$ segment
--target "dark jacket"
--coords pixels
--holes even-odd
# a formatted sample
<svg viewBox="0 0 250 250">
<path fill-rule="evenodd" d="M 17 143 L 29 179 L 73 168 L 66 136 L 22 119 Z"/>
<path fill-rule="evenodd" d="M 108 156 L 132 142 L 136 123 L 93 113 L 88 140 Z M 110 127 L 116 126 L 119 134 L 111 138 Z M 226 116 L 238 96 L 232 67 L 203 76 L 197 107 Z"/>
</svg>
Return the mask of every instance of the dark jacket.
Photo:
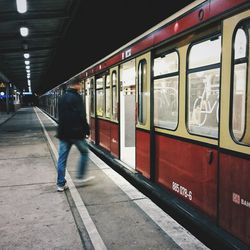
<svg viewBox="0 0 250 250">
<path fill-rule="evenodd" d="M 86 113 L 84 107 L 82 98 L 78 93 L 76 90 L 69 88 L 66 92 L 59 100 L 58 106 L 59 112 L 59 121 L 57 133 L 57 137 L 62 140 L 73 139 L 84 139 L 88 134 L 89 136 L 89 126 L 86 119 Z"/>
</svg>

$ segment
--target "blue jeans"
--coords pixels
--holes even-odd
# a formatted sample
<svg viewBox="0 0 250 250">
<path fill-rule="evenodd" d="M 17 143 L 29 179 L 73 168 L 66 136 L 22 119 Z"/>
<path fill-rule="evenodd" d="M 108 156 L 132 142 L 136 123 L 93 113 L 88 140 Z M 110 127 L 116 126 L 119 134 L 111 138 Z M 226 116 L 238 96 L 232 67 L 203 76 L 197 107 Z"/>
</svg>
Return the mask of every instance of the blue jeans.
<svg viewBox="0 0 250 250">
<path fill-rule="evenodd" d="M 63 186 L 64 186 L 66 182 L 65 178 L 66 166 L 67 159 L 72 145 L 74 145 L 77 147 L 81 154 L 80 159 L 78 165 L 77 175 L 76 178 L 82 178 L 84 175 L 86 170 L 86 166 L 88 161 L 88 146 L 85 140 L 75 140 L 71 139 L 69 140 L 60 140 L 59 143 L 59 154 L 57 168 L 58 174 L 57 181 L 57 185 L 62 187 Z"/>
</svg>

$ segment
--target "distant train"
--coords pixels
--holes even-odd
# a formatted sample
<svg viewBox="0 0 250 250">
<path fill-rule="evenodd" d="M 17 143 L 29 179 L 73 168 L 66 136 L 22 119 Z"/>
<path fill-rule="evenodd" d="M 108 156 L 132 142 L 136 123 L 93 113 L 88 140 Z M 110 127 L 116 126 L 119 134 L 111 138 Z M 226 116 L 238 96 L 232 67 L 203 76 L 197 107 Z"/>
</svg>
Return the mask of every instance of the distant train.
<svg viewBox="0 0 250 250">
<path fill-rule="evenodd" d="M 116 51 L 40 97 L 40 107 L 56 119 L 58 118 L 58 99 L 64 92 L 70 81 L 82 81 L 83 89 L 82 94 L 86 108 L 87 115 L 91 128 L 91 143 L 97 145 L 135 171 L 175 194 L 211 218 L 214 223 L 245 243 L 250 246 L 250 61 L 250 12 L 248 0 L 198 0 L 191 4 Z"/>
</svg>

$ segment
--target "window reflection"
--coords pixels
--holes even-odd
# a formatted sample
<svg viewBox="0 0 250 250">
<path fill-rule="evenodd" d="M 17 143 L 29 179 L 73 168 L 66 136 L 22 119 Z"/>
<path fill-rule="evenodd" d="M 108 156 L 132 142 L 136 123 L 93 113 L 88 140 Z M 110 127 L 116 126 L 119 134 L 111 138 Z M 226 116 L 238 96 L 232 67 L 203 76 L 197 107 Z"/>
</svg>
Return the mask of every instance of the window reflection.
<svg viewBox="0 0 250 250">
<path fill-rule="evenodd" d="M 178 86 L 179 82 L 178 61 L 178 55 L 176 51 L 154 59 L 154 77 L 155 75 L 154 84 L 154 125 L 160 127 L 173 130 L 176 129 L 178 121 Z"/>
<path fill-rule="evenodd" d="M 221 36 L 217 36 L 208 40 L 192 45 L 189 56 L 188 83 L 188 106 L 187 125 L 190 132 L 196 134 L 216 138 L 218 138 L 219 109 L 220 81 L 220 65 L 217 64 L 220 63 L 221 49 Z"/>
</svg>

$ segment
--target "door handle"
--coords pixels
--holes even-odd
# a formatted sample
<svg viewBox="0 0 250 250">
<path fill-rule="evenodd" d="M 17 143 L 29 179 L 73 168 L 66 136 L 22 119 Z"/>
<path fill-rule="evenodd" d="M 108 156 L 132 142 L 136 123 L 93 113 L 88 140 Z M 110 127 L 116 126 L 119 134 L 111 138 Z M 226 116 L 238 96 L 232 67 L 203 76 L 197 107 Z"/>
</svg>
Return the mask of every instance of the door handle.
<svg viewBox="0 0 250 250">
<path fill-rule="evenodd" d="M 208 162 L 209 166 L 212 162 L 214 157 L 213 156 L 213 151 L 211 150 L 210 149 L 207 153 Z"/>
</svg>

